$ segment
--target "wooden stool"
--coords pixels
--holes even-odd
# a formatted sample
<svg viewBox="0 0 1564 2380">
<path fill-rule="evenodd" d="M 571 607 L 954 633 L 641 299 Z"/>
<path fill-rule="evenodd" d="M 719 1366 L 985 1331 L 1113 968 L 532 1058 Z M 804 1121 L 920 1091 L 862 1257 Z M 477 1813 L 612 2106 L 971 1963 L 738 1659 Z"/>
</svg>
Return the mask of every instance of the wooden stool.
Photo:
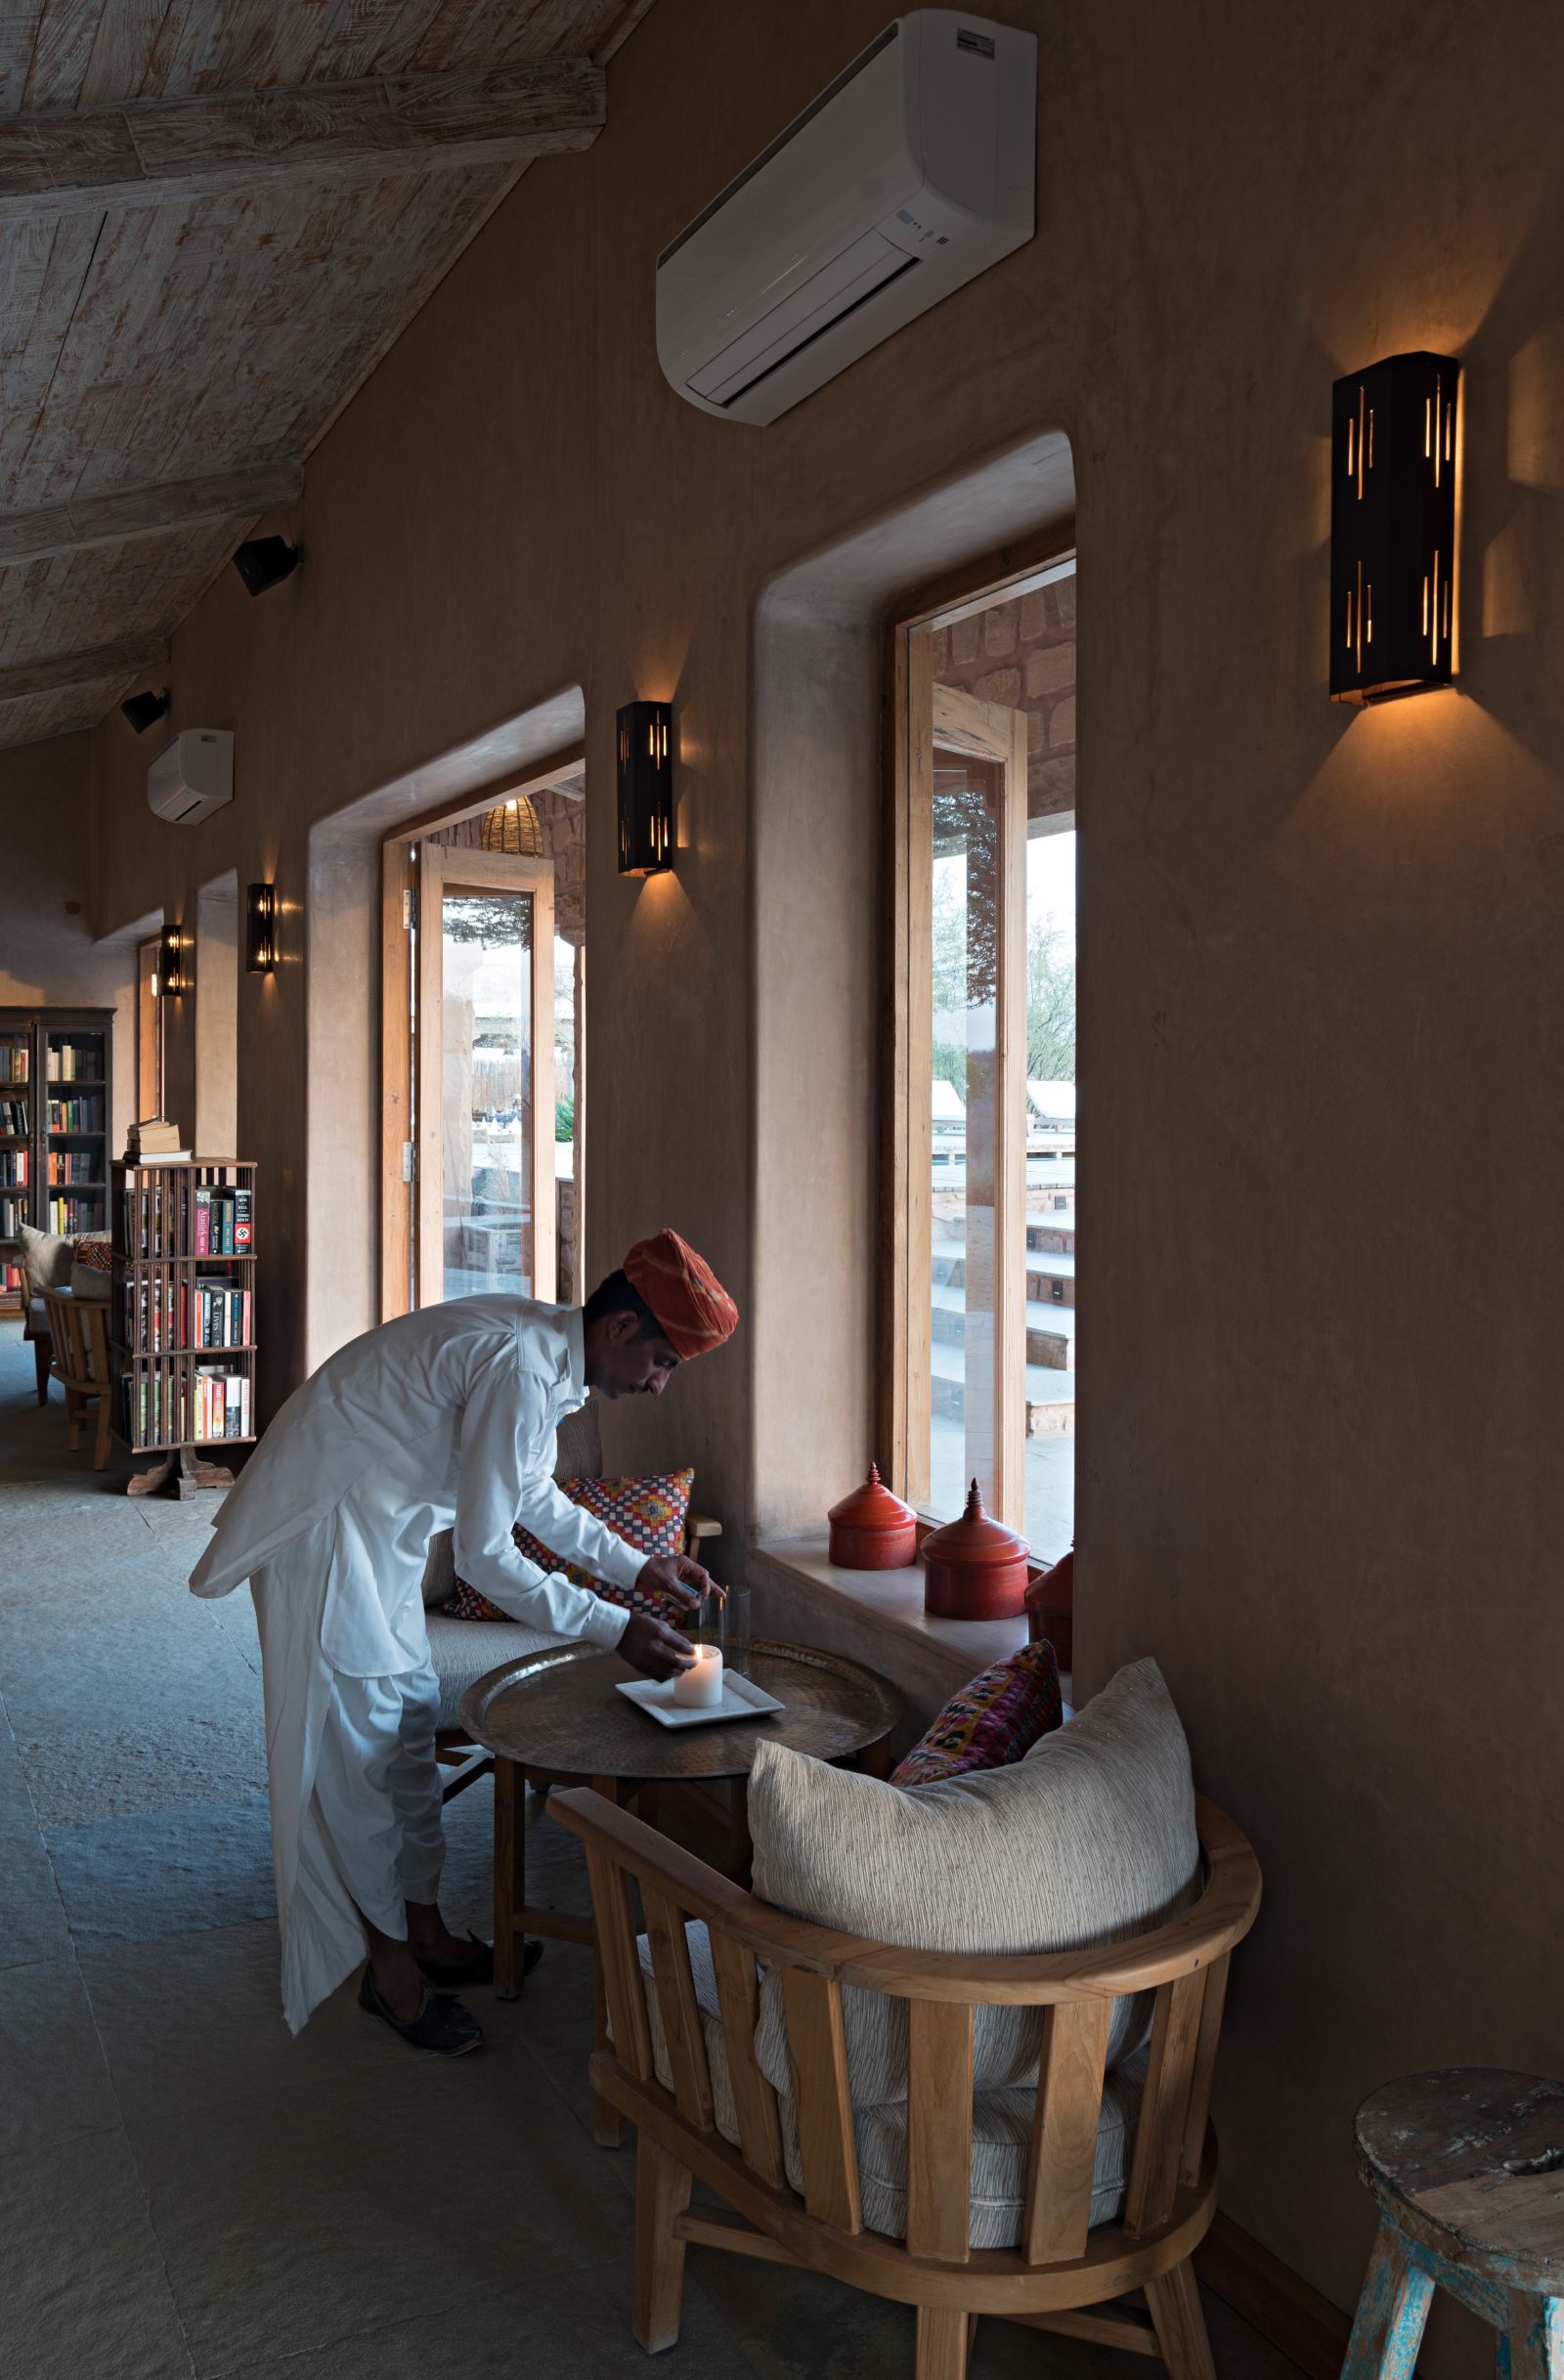
<svg viewBox="0 0 1564 2380">
<path fill-rule="evenodd" d="M 1564 2380 L 1564 2084 L 1500 2070 L 1447 2070 L 1398 2080 L 1373 2095 L 1359 2111 L 1356 2128 L 1360 2172 L 1379 2203 L 1381 2226 L 1361 2296 L 1342 2380 L 1411 2380 L 1435 2286 L 1445 2288 L 1498 2331 L 1498 2380 Z"/>
</svg>

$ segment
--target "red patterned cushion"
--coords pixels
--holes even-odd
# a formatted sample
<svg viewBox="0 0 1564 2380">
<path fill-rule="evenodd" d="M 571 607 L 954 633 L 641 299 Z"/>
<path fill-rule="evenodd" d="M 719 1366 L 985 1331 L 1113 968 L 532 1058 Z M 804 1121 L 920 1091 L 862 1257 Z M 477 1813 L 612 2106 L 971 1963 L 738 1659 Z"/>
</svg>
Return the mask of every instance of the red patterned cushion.
<svg viewBox="0 0 1564 2380">
<path fill-rule="evenodd" d="M 107 1275 L 110 1273 L 112 1262 L 110 1233 L 104 1233 L 84 1234 L 76 1237 L 72 1244 L 73 1263 Z"/>
<path fill-rule="evenodd" d="M 566 1497 L 600 1519 L 629 1544 L 649 1556 L 681 1553 L 693 1479 L 692 1467 L 673 1474 L 643 1479 L 622 1478 L 568 1479 L 559 1483 Z M 520 1552 L 548 1574 L 561 1573 L 574 1583 L 621 1606 L 670 1620 L 688 1613 L 676 1600 L 655 1589 L 623 1588 L 598 1579 L 577 1564 L 563 1561 L 518 1525 L 511 1534 Z M 454 1591 L 440 1608 L 455 1618 L 488 1621 L 510 1618 L 459 1578 Z"/>
<path fill-rule="evenodd" d="M 1063 1713 L 1058 1664 L 1053 1647 L 1045 1641 L 1026 1644 L 963 1686 L 947 1703 L 922 1738 L 894 1769 L 891 1782 L 905 1787 L 936 1782 L 976 1770 L 996 1768 L 1019 1760 L 1043 1735 L 1062 1726 Z"/>
</svg>

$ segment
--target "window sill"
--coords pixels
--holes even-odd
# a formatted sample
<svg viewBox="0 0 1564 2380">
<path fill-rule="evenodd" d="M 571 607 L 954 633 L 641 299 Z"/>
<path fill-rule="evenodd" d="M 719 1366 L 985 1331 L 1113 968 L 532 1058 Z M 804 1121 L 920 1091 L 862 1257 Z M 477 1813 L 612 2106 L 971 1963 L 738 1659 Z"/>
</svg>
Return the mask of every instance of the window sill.
<svg viewBox="0 0 1564 2380">
<path fill-rule="evenodd" d="M 1028 1638 L 1025 1618 L 966 1623 L 930 1617 L 924 1610 L 924 1575 L 921 1566 L 878 1572 L 845 1569 L 829 1562 L 824 1538 L 763 1543 L 752 1551 L 747 1568 L 753 1598 L 754 1633 L 802 1642 L 861 1661 L 899 1687 L 917 1723 L 909 1743 L 958 1688 L 983 1668 L 1017 1650 Z M 1061 1681 L 1067 1702 L 1070 1680 Z"/>
</svg>

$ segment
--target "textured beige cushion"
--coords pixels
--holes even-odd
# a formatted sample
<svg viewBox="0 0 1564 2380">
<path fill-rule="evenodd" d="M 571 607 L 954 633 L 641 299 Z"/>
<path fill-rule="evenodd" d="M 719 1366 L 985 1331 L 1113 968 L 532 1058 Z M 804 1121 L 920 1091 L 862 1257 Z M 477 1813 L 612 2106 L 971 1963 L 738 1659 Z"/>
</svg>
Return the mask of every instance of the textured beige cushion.
<svg viewBox="0 0 1564 2380">
<path fill-rule="evenodd" d="M 22 1260 L 29 1293 L 36 1294 L 48 1289 L 68 1288 L 71 1280 L 72 1245 L 68 1237 L 39 1232 L 24 1223 L 20 1227 Z"/>
<path fill-rule="evenodd" d="M 531 1652 L 576 1641 L 566 1636 L 536 1630 L 514 1622 L 466 1622 L 432 1609 L 425 1614 L 430 1657 L 441 1690 L 436 1727 L 443 1730 L 460 1726 L 458 1703 L 469 1685 L 500 1664 L 518 1660 Z"/>
<path fill-rule="evenodd" d="M 756 1894 L 800 1917 L 902 1947 L 992 1954 L 1061 1951 L 1111 1942 L 1153 1928 L 1188 1903 L 1198 1875 L 1199 1855 L 1188 1746 L 1156 1665 L 1148 1659 L 1120 1672 L 1070 1724 L 1040 1739 L 1021 1763 L 905 1790 L 765 1744 L 759 1745 L 748 1795 Z M 906 2004 L 848 1987 L 844 2005 L 853 2100 L 867 2105 L 905 2098 Z M 979 2010 L 975 2020 L 975 2079 L 980 2091 L 1034 2083 L 1043 2022 L 1039 2010 Z M 773 1973 L 762 1982 L 759 2048 L 762 2069 L 779 2089 L 789 2077 L 779 1979 Z M 1115 2004 L 1108 2048 L 1108 2066 L 1122 2062 L 1146 2037 L 1151 1996 Z"/>
<path fill-rule="evenodd" d="M 1036 2091 L 1021 2088 L 974 2094 L 970 2243 L 974 2248 L 1014 2247 L 1021 2240 Z M 891 2237 L 905 2237 L 906 2221 L 907 2110 L 903 2100 L 854 2107 L 854 2130 L 864 2220 L 870 2229 Z M 1144 2051 L 1108 2077 L 1099 2131 L 1090 2221 L 1094 2227 L 1116 2217 L 1122 2209 L 1133 2133 L 1144 2086 L 1146 2059 Z M 722 2139 L 739 2145 L 737 2118 L 707 1927 L 690 1921 L 685 1931 L 713 2090 L 715 2122 Z M 645 1982 L 650 2037 L 657 2079 L 672 2093 L 673 2081 L 646 1936 L 637 1945 Z M 804 2181 L 793 2094 L 785 2085 L 777 2092 L 786 2170 L 793 2187 L 802 2192 Z"/>
</svg>

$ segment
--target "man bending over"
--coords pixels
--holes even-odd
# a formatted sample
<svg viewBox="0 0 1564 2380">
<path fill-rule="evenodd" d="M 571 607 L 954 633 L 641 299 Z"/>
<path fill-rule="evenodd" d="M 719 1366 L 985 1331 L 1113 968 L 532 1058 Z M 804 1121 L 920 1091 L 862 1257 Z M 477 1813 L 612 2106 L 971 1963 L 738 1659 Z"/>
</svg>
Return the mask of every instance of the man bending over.
<svg viewBox="0 0 1564 2380">
<path fill-rule="evenodd" d="M 497 1293 L 456 1300 L 389 1321 L 342 1348 L 285 1402 L 221 1510 L 213 1541 L 191 1578 L 193 1592 L 216 1597 L 250 1579 L 261 1641 L 274 1859 L 282 1945 L 282 2008 L 293 2032 L 369 1952 L 359 2000 L 415 2046 L 453 2055 L 481 2046 L 477 2020 L 445 1987 L 492 1979 L 492 1949 L 449 1933 L 437 1906 L 444 1833 L 434 1736 L 440 1690 L 429 1657 L 421 1585 L 433 1536 L 452 1526 L 456 1573 L 528 1626 L 615 1648 L 643 1674 L 666 1678 L 691 1662 L 686 1638 L 661 1620 L 621 1608 L 538 1568 L 513 1543 L 513 1525 L 618 1587 L 660 1588 L 692 1605 L 712 1583 L 701 1566 L 681 1556 L 645 1557 L 561 1493 L 552 1479 L 557 1424 L 587 1396 L 660 1395 L 679 1363 L 723 1345 L 737 1324 L 737 1310 L 705 1262 L 672 1230 L 634 1246 L 580 1312 Z"/>
</svg>

